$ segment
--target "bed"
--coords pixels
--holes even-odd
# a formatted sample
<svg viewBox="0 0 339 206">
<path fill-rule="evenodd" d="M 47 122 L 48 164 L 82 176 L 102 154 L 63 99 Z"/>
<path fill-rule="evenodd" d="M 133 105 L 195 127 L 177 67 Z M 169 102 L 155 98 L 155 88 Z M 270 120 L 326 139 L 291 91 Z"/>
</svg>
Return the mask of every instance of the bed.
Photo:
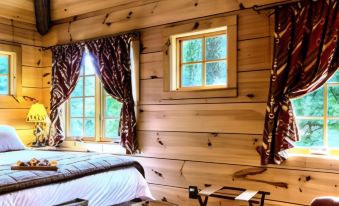
<svg viewBox="0 0 339 206">
<path fill-rule="evenodd" d="M 69 201 L 78 198 L 89 200 L 89 205 L 93 206 L 113 205 L 128 201 L 140 197 L 145 197 L 153 199 L 143 175 L 144 171 L 140 164 L 125 156 L 118 156 L 88 152 L 73 152 L 45 151 L 23 149 L 14 151 L 0 151 L 0 203 L 7 206 L 26 205 L 24 206 L 54 205 Z M 24 161 L 28 161 L 33 158 L 52 160 L 58 160 L 58 171 L 35 171 L 31 170 L 27 171 L 12 170 L 9 168 L 19 160 Z M 0 147 L 3 146 L 1 140 L 2 136 L 0 127 Z"/>
</svg>

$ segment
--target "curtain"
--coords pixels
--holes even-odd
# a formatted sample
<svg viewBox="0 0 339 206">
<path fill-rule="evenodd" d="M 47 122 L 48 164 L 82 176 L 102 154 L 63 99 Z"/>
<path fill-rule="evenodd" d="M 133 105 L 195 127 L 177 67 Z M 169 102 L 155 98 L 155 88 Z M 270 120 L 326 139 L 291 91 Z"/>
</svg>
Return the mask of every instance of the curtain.
<svg viewBox="0 0 339 206">
<path fill-rule="evenodd" d="M 52 47 L 52 78 L 50 108 L 51 112 L 50 113 L 51 122 L 49 140 L 49 145 L 57 146 L 64 140 L 65 136 L 63 129 L 63 122 L 62 115 L 61 106 L 70 96 L 75 87 L 77 82 L 79 78 L 80 72 L 81 61 L 84 49 L 84 45 L 81 43 L 75 44 L 63 45 Z"/>
<path fill-rule="evenodd" d="M 134 102 L 132 93 L 131 74 L 131 66 L 130 49 L 131 41 L 135 38 L 139 38 L 139 35 L 135 33 L 126 34 L 85 42 L 90 54 L 94 57 L 95 65 L 97 65 L 97 74 L 102 83 L 104 88 L 108 94 L 118 101 L 122 103 L 122 107 L 120 115 L 120 130 L 121 144 L 126 150 L 127 155 L 137 152 L 136 129 L 136 120 L 134 108 Z"/>
<path fill-rule="evenodd" d="M 257 149 L 261 156 L 261 164 L 267 164 L 272 163 L 279 164 L 287 158 L 287 154 L 285 150 L 293 147 L 292 143 L 299 140 L 298 131 L 290 99 L 300 97 L 314 91 L 323 85 L 335 72 L 338 68 L 339 58 L 338 38 L 339 30 L 339 17 L 338 4 L 337 0 L 317 1 L 304 0 L 299 3 L 283 6 L 276 9 L 275 14 L 275 32 L 273 62 L 264 128 L 263 145 Z"/>
</svg>

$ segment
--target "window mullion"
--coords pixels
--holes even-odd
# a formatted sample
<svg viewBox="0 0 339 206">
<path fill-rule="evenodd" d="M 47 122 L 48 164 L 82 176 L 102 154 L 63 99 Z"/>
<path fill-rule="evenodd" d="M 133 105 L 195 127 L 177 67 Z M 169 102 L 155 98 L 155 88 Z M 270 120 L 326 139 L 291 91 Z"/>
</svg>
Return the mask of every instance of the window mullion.
<svg viewBox="0 0 339 206">
<path fill-rule="evenodd" d="M 325 148 L 327 149 L 329 148 L 327 136 L 327 126 L 328 106 L 327 102 L 328 102 L 327 98 L 328 94 L 328 90 L 327 83 L 325 83 L 324 86 L 324 120 L 323 135 L 323 139 Z"/>
<path fill-rule="evenodd" d="M 103 102 L 102 98 L 103 94 L 103 92 L 100 85 L 100 82 L 97 76 L 95 78 L 95 141 L 100 141 L 103 134 L 102 131 L 103 126 L 102 125 L 103 110 L 102 108 Z"/>
<path fill-rule="evenodd" d="M 206 42 L 205 44 L 206 39 L 207 38 L 203 37 L 202 48 L 202 71 L 203 69 L 202 74 L 202 86 L 205 87 L 206 83 L 206 71 L 205 64 L 206 66 L 205 60 L 206 62 L 205 53 L 206 47 L 205 49 L 206 44 Z"/>
</svg>

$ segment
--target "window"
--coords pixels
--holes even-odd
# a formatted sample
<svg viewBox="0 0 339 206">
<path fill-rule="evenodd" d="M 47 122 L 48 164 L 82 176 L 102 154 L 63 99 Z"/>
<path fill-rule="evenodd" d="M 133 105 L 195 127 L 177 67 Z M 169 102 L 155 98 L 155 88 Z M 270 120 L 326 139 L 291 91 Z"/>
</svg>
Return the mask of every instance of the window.
<svg viewBox="0 0 339 206">
<path fill-rule="evenodd" d="M 227 86 L 227 30 L 221 30 L 223 31 L 207 33 L 199 35 L 177 38 L 177 43 L 179 50 L 177 61 L 178 75 L 179 75 L 177 88 L 182 89 L 197 89 L 220 88 L 226 88 Z"/>
<path fill-rule="evenodd" d="M 3 44 L 0 44 L 0 97 L 8 96 L 13 95 L 20 96 L 21 94 L 21 47 L 19 46 Z"/>
<path fill-rule="evenodd" d="M 334 76 L 330 79 L 319 89 L 309 94 L 297 99 L 292 100 L 294 111 L 299 129 L 300 141 L 295 143 L 295 146 L 301 148 L 309 148 L 318 152 L 335 151 L 332 149 L 339 149 L 339 71 L 337 71 Z"/>
<path fill-rule="evenodd" d="M 176 25 L 163 31 L 167 47 L 164 50 L 164 97 L 166 99 L 208 98 L 219 97 L 233 97 L 237 96 L 237 15 L 231 16 L 213 18 L 194 22 L 190 21 Z"/>
<path fill-rule="evenodd" d="M 6 54 L 7 53 L 0 52 L 0 95 L 9 95 L 10 93 L 10 59 L 11 59 L 10 55 Z"/>
<path fill-rule="evenodd" d="M 84 55 L 82 62 L 80 76 L 77 85 L 72 93 L 67 105 L 67 131 L 68 137 L 75 138 L 83 138 L 84 140 L 95 141 L 110 141 L 119 139 L 118 132 L 120 117 L 121 103 L 120 103 L 108 95 L 104 90 L 99 80 L 95 74 L 95 68 L 93 64 L 92 57 L 86 52 Z"/>
</svg>

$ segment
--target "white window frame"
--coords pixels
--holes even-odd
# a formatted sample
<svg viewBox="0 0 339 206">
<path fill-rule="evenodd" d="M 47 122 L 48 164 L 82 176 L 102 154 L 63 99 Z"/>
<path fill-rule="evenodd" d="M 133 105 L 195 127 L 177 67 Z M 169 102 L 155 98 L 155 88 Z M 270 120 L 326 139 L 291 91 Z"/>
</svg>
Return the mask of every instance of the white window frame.
<svg viewBox="0 0 339 206">
<path fill-rule="evenodd" d="M 333 117 L 328 115 L 328 86 L 338 86 L 339 88 L 339 82 L 328 82 L 329 80 L 328 81 L 324 83 L 323 88 L 323 112 L 324 116 L 296 116 L 295 118 L 298 120 L 322 120 L 323 122 L 323 146 L 305 147 L 307 146 L 296 146 L 288 151 L 290 152 L 288 153 L 295 154 L 313 154 L 332 155 L 339 155 L 339 148 L 330 148 L 328 144 L 328 134 L 327 121 L 330 120 L 339 120 L 339 117 Z"/>
<path fill-rule="evenodd" d="M 21 67 L 21 48 L 19 45 L 15 45 L 3 44 L 0 43 L 0 54 L 7 55 L 9 56 L 9 89 L 8 94 L 0 94 L 0 97 L 9 96 L 21 97 L 21 88 L 22 82 L 21 78 L 22 74 Z"/>
</svg>

